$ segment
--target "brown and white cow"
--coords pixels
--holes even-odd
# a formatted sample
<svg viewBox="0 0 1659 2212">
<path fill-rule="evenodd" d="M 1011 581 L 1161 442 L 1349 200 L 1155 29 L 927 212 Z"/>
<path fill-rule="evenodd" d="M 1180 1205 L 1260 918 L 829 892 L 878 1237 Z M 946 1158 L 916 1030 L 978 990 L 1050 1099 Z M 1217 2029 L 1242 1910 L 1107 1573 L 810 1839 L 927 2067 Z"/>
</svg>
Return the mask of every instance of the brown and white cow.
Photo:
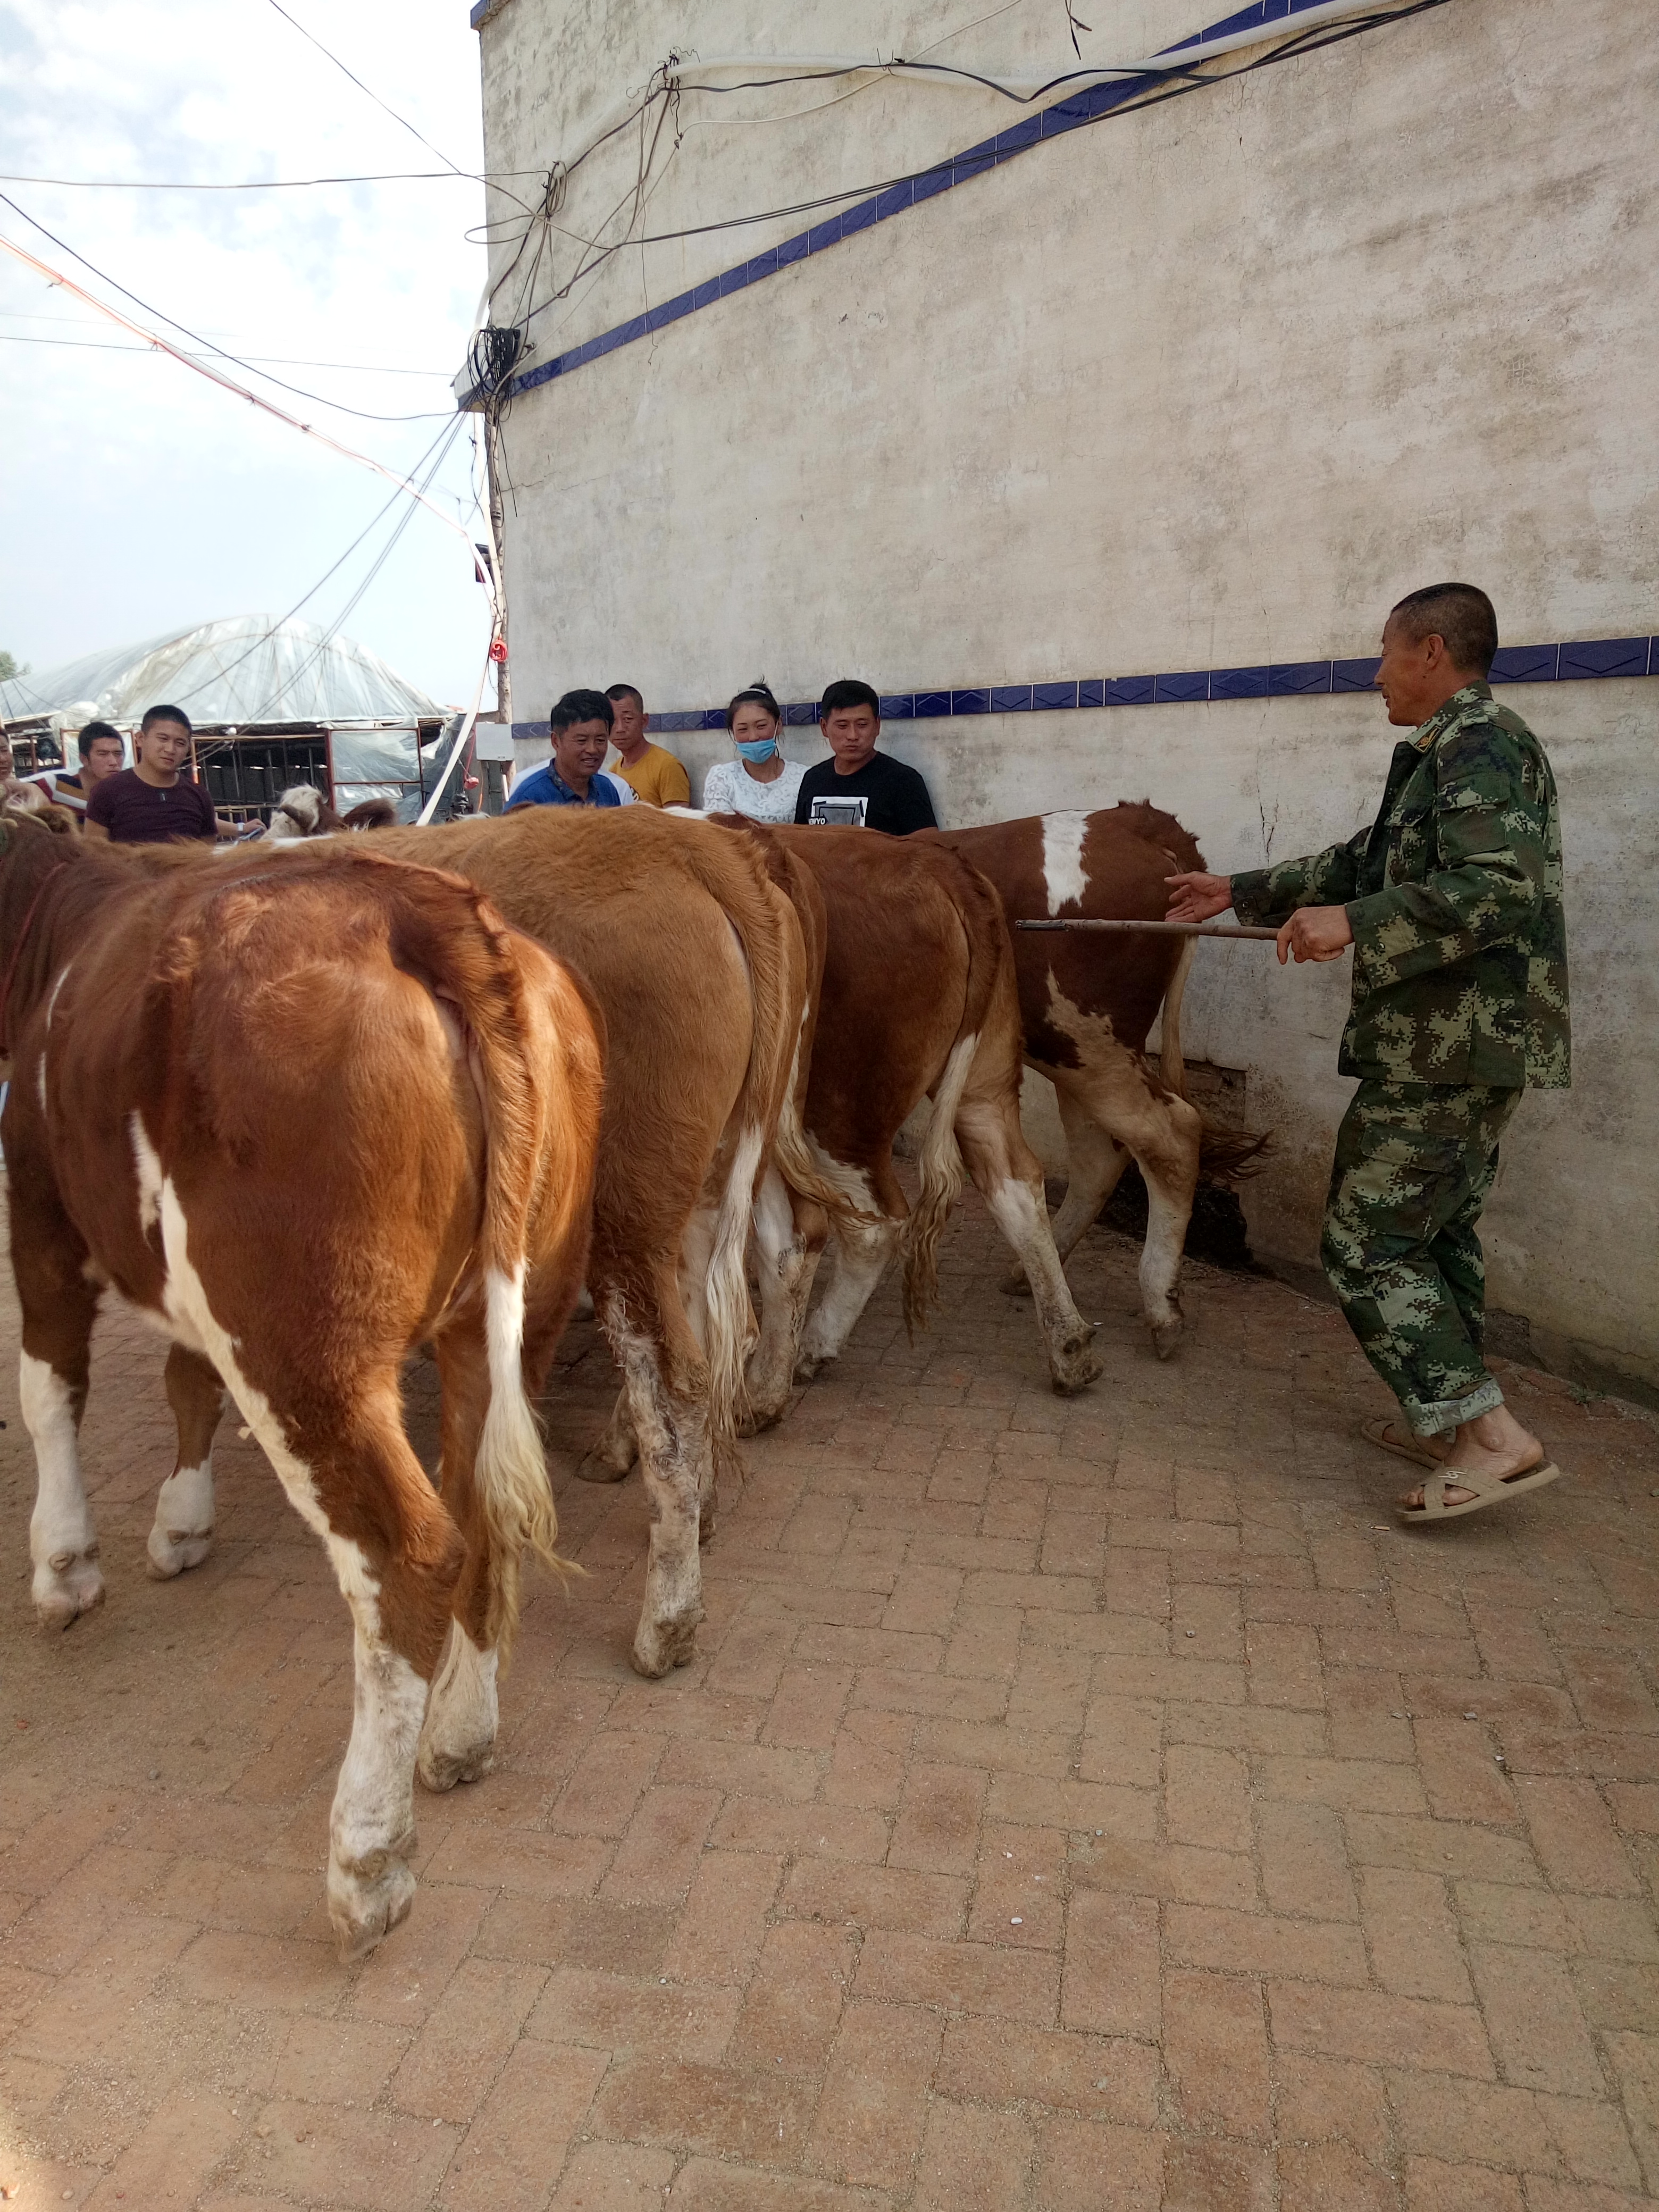
<svg viewBox="0 0 1659 2212">
<path fill-rule="evenodd" d="M 744 1364 L 754 1334 L 744 1256 L 757 1176 L 775 1161 L 793 1187 L 840 1207 L 804 1147 L 792 1087 L 811 1006 L 807 951 L 794 910 L 749 841 L 650 808 L 609 810 L 531 808 L 447 826 L 376 833 L 374 849 L 450 867 L 485 890 L 504 914 L 568 962 L 589 984 L 606 1018 L 609 1044 L 588 1285 L 625 1382 L 613 1421 L 577 1472 L 594 1481 L 619 1480 L 640 1456 L 652 1515 L 646 1585 L 632 1661 L 650 1677 L 690 1661 L 702 1608 L 698 1542 L 714 1528 L 716 1467 L 732 1456 L 745 1403 Z"/>
<path fill-rule="evenodd" d="M 1180 1004 L 1197 941 L 1156 936 L 1012 931 L 1027 1062 L 1054 1083 L 1067 1146 L 1070 1180 L 1053 1233 L 1062 1261 L 1096 1219 L 1132 1156 L 1141 1169 L 1148 1197 L 1148 1226 L 1139 1272 L 1143 1308 L 1159 1357 L 1171 1353 L 1182 1329 L 1178 1272 L 1200 1169 L 1222 1181 L 1237 1181 L 1266 1140 L 1209 1127 L 1185 1097 L 1179 1033 Z M 1204 866 L 1194 839 L 1174 817 L 1141 803 L 1091 811 L 1064 811 L 971 830 L 919 833 L 921 842 L 948 845 L 996 885 L 1010 924 L 1019 919 L 1096 918 L 1164 920 L 1168 902 L 1165 876 Z M 1153 1073 L 1144 1055 L 1148 1032 L 1163 1007 L 1161 1075 Z"/>
<path fill-rule="evenodd" d="M 415 1767 L 436 1788 L 484 1771 L 495 1731 L 497 1662 L 516 1625 L 522 1552 L 556 1564 L 554 1504 L 531 1403 L 582 1278 L 602 1079 L 598 1028 L 584 991 L 543 949 L 508 929 L 471 884 L 342 847 L 278 863 L 200 866 L 197 855 L 134 857 L 0 815 L 0 1032 L 13 1072 L 3 1125 L 14 1267 L 21 1311 L 21 1403 L 37 1453 L 40 1491 L 31 1525 L 34 1602 L 44 1623 L 63 1627 L 103 1600 L 103 1579 L 76 1448 L 100 1294 L 111 1286 L 173 1339 L 167 1383 L 181 1423 L 181 1466 L 164 1488 L 151 1560 L 165 1573 L 200 1559 L 211 1533 L 211 1488 L 201 1468 L 227 1390 L 302 1517 L 325 1542 L 354 1620 L 356 1716 L 331 1814 L 328 1907 L 346 1956 L 372 1947 L 410 1909 Z M 417 1341 L 434 1345 L 443 1382 L 442 1497 L 433 1488 L 404 1433 L 399 1363 Z"/>
<path fill-rule="evenodd" d="M 641 1456 L 652 1516 L 645 1585 L 631 1658 L 637 1670 L 653 1678 L 690 1660 L 702 1611 L 699 1540 L 714 1529 L 716 1464 L 732 1458 L 744 1405 L 744 1362 L 754 1333 L 744 1262 L 756 1180 L 763 1161 L 776 1158 L 793 1186 L 839 1206 L 805 1152 L 791 1086 L 810 1012 L 806 954 L 794 912 L 747 841 L 651 810 L 526 809 L 449 826 L 376 831 L 374 854 L 449 868 L 483 890 L 504 915 L 566 959 L 595 995 L 609 1033 L 588 1282 L 625 1382 L 614 1419 L 576 1472 L 592 1481 L 617 1481 Z M 181 1421 L 180 1460 L 210 1497 L 210 1411 L 173 1400 Z M 346 842 L 280 846 L 262 862 L 271 872 Z M 148 848 L 124 848 L 140 868 L 179 864 Z M 214 864 L 220 870 L 259 865 L 258 845 Z"/>
<path fill-rule="evenodd" d="M 896 1249 L 903 1249 L 905 1318 L 913 1328 L 924 1322 L 936 1291 L 938 1242 L 960 1191 L 964 1162 L 1033 1289 L 1052 1381 L 1064 1393 L 1085 1387 L 1102 1364 L 1069 1292 L 1049 1230 L 1040 1164 L 1023 1138 L 1018 1111 L 1023 1035 L 1010 940 L 996 894 L 981 874 L 939 846 L 853 830 L 744 825 L 779 872 L 804 872 L 823 913 L 823 961 L 803 1108 L 807 1138 L 818 1169 L 849 1208 L 836 1223 L 815 1308 L 804 1314 L 827 1223 L 789 1193 L 775 1171 L 764 1180 L 754 1218 L 763 1329 L 750 1369 L 750 1406 L 757 1425 L 783 1413 L 792 1380 L 805 1380 L 839 1354 Z M 934 1100 L 920 1152 L 918 1203 L 910 1208 L 893 1168 L 892 1141 L 920 1101 Z"/>
</svg>

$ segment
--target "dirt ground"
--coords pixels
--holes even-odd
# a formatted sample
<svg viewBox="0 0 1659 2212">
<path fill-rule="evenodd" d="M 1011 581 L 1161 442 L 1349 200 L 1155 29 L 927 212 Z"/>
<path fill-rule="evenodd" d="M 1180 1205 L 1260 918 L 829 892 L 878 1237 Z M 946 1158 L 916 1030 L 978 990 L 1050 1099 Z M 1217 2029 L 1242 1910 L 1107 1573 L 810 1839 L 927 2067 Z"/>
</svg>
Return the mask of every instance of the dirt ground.
<svg viewBox="0 0 1659 2212">
<path fill-rule="evenodd" d="M 366 1963 L 337 1964 L 322 1899 L 327 1809 L 351 1711 L 349 1629 L 325 1561 L 253 1447 L 225 1431 L 216 1553 L 174 1584 L 147 1580 L 143 1543 L 173 1448 L 157 1340 L 127 1317 L 102 1323 L 84 1445 L 110 1593 L 105 1608 L 64 1636 L 35 1630 L 27 1590 L 33 1462 L 9 1370 L 0 1382 L 0 2200 L 21 2206 L 557 2212 L 1229 2211 L 1235 2207 L 1409 2212 L 1614 2212 L 1659 2189 L 1659 1722 L 1651 1664 L 1659 1598 L 1659 1436 L 1647 1419 L 1517 1370 L 1506 1384 L 1569 1474 L 1537 1498 L 1440 1530 L 1398 1530 L 1387 1508 L 1411 1474 L 1357 1441 L 1357 1422 L 1388 1404 L 1334 1314 L 1270 1281 L 1192 1269 L 1186 1346 L 1160 1367 L 1133 1316 L 1134 1248 L 1097 1231 L 1071 1271 L 1080 1306 L 1102 1320 L 1108 1372 L 1079 1401 L 1049 1394 L 1029 1310 L 1000 1295 L 994 1235 L 972 1204 L 946 1247 L 943 1318 L 912 1348 L 884 1288 L 842 1362 L 749 1456 L 704 1564 L 708 1613 L 694 1665 L 654 1686 L 629 1670 L 646 1528 L 639 1479 L 605 1490 L 570 1480 L 571 1455 L 603 1421 L 612 1383 L 592 1330 L 574 1331 L 546 1405 L 566 1544 L 588 1571 L 568 1592 L 539 1584 L 507 1684 L 497 1771 L 447 1798 L 423 1796 L 413 1917 Z M 409 1388 L 416 1444 L 432 1441 L 431 1370 Z"/>
</svg>

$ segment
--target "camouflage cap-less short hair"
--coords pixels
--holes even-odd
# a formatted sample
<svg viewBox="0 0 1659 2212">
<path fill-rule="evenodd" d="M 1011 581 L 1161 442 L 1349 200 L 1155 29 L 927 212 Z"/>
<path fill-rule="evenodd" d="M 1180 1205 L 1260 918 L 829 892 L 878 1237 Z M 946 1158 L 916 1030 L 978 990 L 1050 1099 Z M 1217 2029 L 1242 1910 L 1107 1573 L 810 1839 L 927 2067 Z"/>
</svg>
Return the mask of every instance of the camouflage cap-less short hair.
<svg viewBox="0 0 1659 2212">
<path fill-rule="evenodd" d="M 1498 628 L 1493 604 L 1484 592 L 1471 584 L 1452 581 L 1422 588 L 1407 594 L 1390 611 L 1389 622 L 1398 621 L 1413 642 L 1431 635 L 1440 635 L 1454 667 L 1486 678 L 1498 648 Z"/>
</svg>

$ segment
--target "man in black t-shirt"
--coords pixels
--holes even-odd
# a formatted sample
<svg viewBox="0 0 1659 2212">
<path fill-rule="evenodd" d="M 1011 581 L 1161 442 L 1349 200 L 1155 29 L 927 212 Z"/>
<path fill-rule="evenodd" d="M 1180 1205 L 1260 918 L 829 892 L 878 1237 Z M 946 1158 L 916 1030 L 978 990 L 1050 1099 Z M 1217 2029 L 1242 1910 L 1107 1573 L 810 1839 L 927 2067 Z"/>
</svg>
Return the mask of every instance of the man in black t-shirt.
<svg viewBox="0 0 1659 2212">
<path fill-rule="evenodd" d="M 820 729 L 834 757 L 807 769 L 799 789 L 794 818 L 798 824 L 824 823 L 866 827 L 899 836 L 938 826 L 925 781 L 916 770 L 875 750 L 880 730 L 879 698 L 869 685 L 854 678 L 833 682 L 823 693 L 820 706 Z"/>
<path fill-rule="evenodd" d="M 179 773 L 191 751 L 191 726 L 182 708 L 155 705 L 145 712 L 135 744 L 137 766 L 110 775 L 94 787 L 87 801 L 85 833 L 92 840 L 106 839 L 118 843 L 156 843 L 238 836 L 241 825 L 219 819 L 204 789 Z"/>
</svg>

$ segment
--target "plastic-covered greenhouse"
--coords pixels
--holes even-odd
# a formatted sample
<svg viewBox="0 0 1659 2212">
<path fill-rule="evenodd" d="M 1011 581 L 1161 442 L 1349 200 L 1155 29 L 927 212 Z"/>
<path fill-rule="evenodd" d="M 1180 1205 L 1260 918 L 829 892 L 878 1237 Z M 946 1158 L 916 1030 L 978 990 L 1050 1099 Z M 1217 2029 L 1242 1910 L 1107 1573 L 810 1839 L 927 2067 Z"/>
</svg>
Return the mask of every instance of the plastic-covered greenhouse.
<svg viewBox="0 0 1659 2212">
<path fill-rule="evenodd" d="M 105 720 L 130 737 L 148 707 L 162 702 L 182 708 L 195 726 L 195 769 L 219 811 L 232 817 L 265 817 L 283 788 L 310 781 L 343 811 L 370 797 L 391 797 L 401 819 L 413 821 L 439 768 L 450 712 L 407 683 L 363 647 L 306 621 L 251 615 L 216 621 L 0 684 L 0 724 L 14 744 L 21 774 L 72 755 L 74 736 L 88 720 Z"/>
</svg>

